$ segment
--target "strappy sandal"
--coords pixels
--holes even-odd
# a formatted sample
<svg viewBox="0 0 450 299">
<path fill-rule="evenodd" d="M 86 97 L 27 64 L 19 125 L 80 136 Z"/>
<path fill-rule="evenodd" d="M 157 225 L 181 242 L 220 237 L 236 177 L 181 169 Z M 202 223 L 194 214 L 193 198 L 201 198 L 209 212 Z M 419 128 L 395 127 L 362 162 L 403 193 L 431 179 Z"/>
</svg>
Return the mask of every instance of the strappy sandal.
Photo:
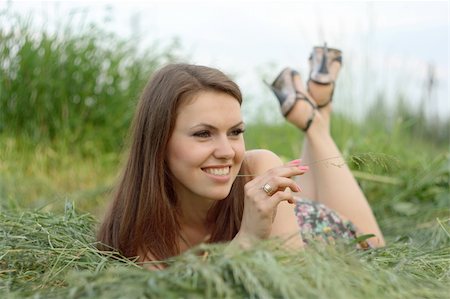
<svg viewBox="0 0 450 299">
<path fill-rule="evenodd" d="M 272 84 L 268 84 L 268 83 L 264 81 L 274 93 L 280 105 L 281 111 L 284 117 L 287 117 L 297 101 L 303 100 L 310 104 L 313 109 L 312 114 L 306 122 L 305 127 L 301 129 L 306 132 L 312 124 L 317 109 L 317 105 L 308 99 L 306 95 L 295 88 L 293 79 L 295 75 L 299 75 L 298 72 L 289 68 L 284 68 L 280 73 L 273 82 Z"/>
<path fill-rule="evenodd" d="M 307 83 L 308 89 L 309 94 L 310 92 L 310 81 L 322 85 L 332 85 L 332 89 L 331 91 L 330 98 L 323 103 L 318 105 L 317 104 L 318 108 L 322 108 L 326 106 L 332 102 L 333 94 L 334 92 L 335 78 L 333 78 L 329 71 L 330 67 L 333 62 L 337 62 L 342 66 L 342 51 L 334 48 L 328 48 L 326 42 L 323 47 L 314 47 L 309 59 L 311 69 L 309 79 Z"/>
</svg>

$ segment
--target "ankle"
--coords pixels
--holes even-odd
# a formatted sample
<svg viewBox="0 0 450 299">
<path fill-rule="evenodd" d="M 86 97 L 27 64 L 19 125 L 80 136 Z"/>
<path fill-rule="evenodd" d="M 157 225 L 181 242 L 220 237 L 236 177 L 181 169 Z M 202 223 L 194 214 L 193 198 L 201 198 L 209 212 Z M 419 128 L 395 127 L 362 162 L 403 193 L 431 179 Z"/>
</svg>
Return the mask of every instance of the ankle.
<svg viewBox="0 0 450 299">
<path fill-rule="evenodd" d="M 329 104 L 319 109 L 320 112 L 323 118 L 327 121 L 328 125 L 329 126 L 331 118 L 332 108 L 332 103 Z"/>
<path fill-rule="evenodd" d="M 309 119 L 312 117 L 312 126 L 315 120 L 315 115 L 317 112 L 309 103 L 303 100 L 301 100 L 296 102 L 296 103 L 292 109 L 288 114 L 286 118 L 290 123 L 294 125 L 298 128 L 302 130 L 304 130 L 306 127 Z"/>
<path fill-rule="evenodd" d="M 323 136 L 327 136 L 330 135 L 330 122 L 329 115 L 325 114 L 325 116 L 322 112 L 322 109 L 316 111 L 316 114 L 312 123 L 306 134 L 309 137 Z"/>
</svg>

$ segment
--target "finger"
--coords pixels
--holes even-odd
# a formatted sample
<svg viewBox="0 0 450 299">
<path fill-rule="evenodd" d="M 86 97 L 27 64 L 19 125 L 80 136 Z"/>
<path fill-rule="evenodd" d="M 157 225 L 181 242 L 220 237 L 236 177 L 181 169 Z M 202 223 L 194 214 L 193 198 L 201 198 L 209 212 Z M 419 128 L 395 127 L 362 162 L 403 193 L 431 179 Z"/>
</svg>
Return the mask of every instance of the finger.
<svg viewBox="0 0 450 299">
<path fill-rule="evenodd" d="M 263 185 L 259 187 L 261 189 L 270 196 L 277 192 L 278 191 L 283 191 L 287 188 L 294 191 L 295 192 L 301 192 L 301 188 L 298 186 L 294 180 L 290 178 L 280 177 L 272 177 L 268 178 Z M 259 185 L 255 185 L 256 187 Z"/>
<path fill-rule="evenodd" d="M 309 170 L 308 166 L 301 165 L 297 165 L 294 163 L 289 162 L 287 164 L 273 168 L 267 171 L 263 174 L 255 177 L 250 182 L 260 186 L 266 184 L 266 183 L 269 178 L 274 176 L 291 177 L 303 174 Z M 301 161 L 299 160 L 293 160 L 296 161 Z"/>
<path fill-rule="evenodd" d="M 308 166 L 301 166 L 283 165 L 269 170 L 263 175 L 258 176 L 246 184 L 246 192 L 251 190 L 252 193 L 258 191 L 262 188 L 268 184 L 272 188 L 269 188 L 271 192 L 267 191 L 265 192 L 271 195 L 278 189 L 289 187 L 296 192 L 301 192 L 301 188 L 293 182 L 288 184 L 277 186 L 274 182 L 270 183 L 269 181 L 274 177 L 279 177 L 290 178 L 294 176 L 303 174 L 308 170 Z"/>
<path fill-rule="evenodd" d="M 293 194 L 292 193 L 292 192 L 296 192 L 297 191 L 293 191 L 288 187 L 283 191 L 286 192 Z M 290 204 L 294 204 L 295 202 L 295 200 L 292 200 L 290 199 L 286 201 Z"/>
<path fill-rule="evenodd" d="M 283 191 L 287 188 L 296 192 L 301 192 L 302 190 L 293 179 L 281 177 L 271 177 L 266 179 L 264 184 L 260 184 L 259 181 L 248 183 L 249 186 L 247 194 L 250 195 L 259 197 L 258 194 L 267 196 L 271 196 L 279 191 Z"/>
<path fill-rule="evenodd" d="M 299 165 L 284 165 L 268 170 L 266 173 L 267 176 L 276 176 L 287 177 L 291 177 L 303 174 L 309 170 L 309 166 Z"/>
<path fill-rule="evenodd" d="M 303 159 L 297 159 L 295 160 L 289 161 L 289 162 L 284 165 L 295 166 L 299 166 L 302 160 Z"/>
<path fill-rule="evenodd" d="M 290 203 L 294 203 L 295 201 L 294 195 L 290 192 L 283 191 L 279 191 L 270 197 L 270 198 L 274 205 L 275 206 L 277 206 L 280 202 L 285 201 L 289 202 Z"/>
</svg>

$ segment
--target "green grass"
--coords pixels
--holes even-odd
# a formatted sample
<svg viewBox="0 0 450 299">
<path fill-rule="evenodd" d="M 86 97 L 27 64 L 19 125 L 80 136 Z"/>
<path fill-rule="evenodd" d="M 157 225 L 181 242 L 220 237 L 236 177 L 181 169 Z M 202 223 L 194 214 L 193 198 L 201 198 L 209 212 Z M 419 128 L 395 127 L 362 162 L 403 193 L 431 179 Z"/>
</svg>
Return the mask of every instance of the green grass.
<svg viewBox="0 0 450 299">
<path fill-rule="evenodd" d="M 15 207 L 43 209 L 49 211 L 62 211 L 64 207 L 64 202 L 69 199 L 75 201 L 80 209 L 96 213 L 101 211 L 104 206 L 105 199 L 110 190 L 117 175 L 120 162 L 120 155 L 116 153 L 105 153 L 95 149 L 90 150 L 91 154 L 87 155 L 76 148 L 74 149 L 61 142 L 35 144 L 22 138 L 16 138 L 9 136 L 0 136 L 0 197 Z"/>
<path fill-rule="evenodd" d="M 369 139 L 363 134 L 368 128 L 336 116 L 334 135 L 352 169 L 370 176 L 358 179 L 372 206 L 388 243 L 387 247 L 363 252 L 345 245 L 330 247 L 322 245 L 313 246 L 302 252 L 288 252 L 273 241 L 261 244 L 248 252 L 224 252 L 224 245 L 203 246 L 168 261 L 171 266 L 167 270 L 155 272 L 143 270 L 116 254 L 103 254 L 95 248 L 94 230 L 108 200 L 108 191 L 112 186 L 120 164 L 121 152 L 88 154 L 69 148 L 63 143 L 42 143 L 38 147 L 20 138 L 0 136 L 1 165 L 0 170 L 1 203 L 0 224 L 0 288 L 7 298 L 122 298 L 126 297 L 147 298 L 153 297 L 176 298 L 182 297 L 255 298 L 445 298 L 450 280 L 450 227 L 449 156 L 447 148 L 413 138 L 404 128 L 389 132 L 373 131 Z M 249 126 L 246 135 L 248 148 L 265 147 L 280 153 L 286 159 L 294 158 L 302 143 L 297 131 L 288 125 L 253 124 Z M 371 179 L 374 174 L 396 181 L 394 183 L 384 183 Z M 74 201 L 78 209 L 64 203 Z"/>
<path fill-rule="evenodd" d="M 257 298 L 445 298 L 450 280 L 450 219 L 442 220 L 437 219 L 431 226 L 415 232 L 410 238 L 400 238 L 383 249 L 359 251 L 348 245 L 326 246 L 322 244 L 311 245 L 307 250 L 300 252 L 287 251 L 276 240 L 262 243 L 248 251 L 225 249 L 225 245 L 203 245 L 168 261 L 170 267 L 162 271 L 150 271 L 141 269 L 131 262 L 111 253 L 105 254 L 96 249 L 93 234 L 95 222 L 89 214 L 80 214 L 69 204 L 63 214 L 9 210 L 0 213 L 0 289 L 7 298 L 106 298 Z"/>
<path fill-rule="evenodd" d="M 143 83 L 155 68 L 164 62 L 176 60 L 173 46 L 161 50 L 157 45 L 143 54 L 136 51 L 133 41 L 121 40 L 116 36 L 85 24 L 74 33 L 69 23 L 54 34 L 30 31 L 29 23 L 3 11 L 0 17 L 16 24 L 15 31 L 0 27 L 0 176 L 0 295 L 7 298 L 217 298 L 443 298 L 447 296 L 450 282 L 450 183 L 449 120 L 427 120 L 420 110 L 414 112 L 400 97 L 398 106 L 389 112 L 383 104 L 382 95 L 362 123 L 356 123 L 340 115 L 333 115 L 332 134 L 372 206 L 388 244 L 386 248 L 364 251 L 342 244 L 332 247 L 319 244 L 301 252 L 288 252 L 273 240 L 259 244 L 250 251 L 224 251 L 224 245 L 202 246 L 170 260 L 168 269 L 156 272 L 144 270 L 116 254 L 99 252 L 95 247 L 95 229 L 106 206 L 123 158 L 123 145 L 135 101 Z M 287 161 L 299 157 L 304 136 L 290 124 L 270 124 L 259 121 L 247 124 L 246 148 L 269 148 Z M 336 161 L 323 161 L 332 167 Z"/>
<path fill-rule="evenodd" d="M 143 87 L 153 71 L 164 64 L 179 59 L 175 54 L 178 46 L 174 43 L 166 47 L 155 42 L 148 50 L 143 51 L 138 49 L 136 40 L 120 38 L 111 32 L 106 32 L 96 25 L 87 23 L 73 24 L 68 21 L 63 24 L 58 24 L 56 31 L 51 33 L 47 30 L 35 30 L 32 25 L 32 19 L 24 19 L 7 11 L 0 13 L 0 22 L 10 25 L 0 27 L 0 132 L 22 136 L 37 143 L 44 141 L 64 139 L 67 144 L 77 147 L 80 142 L 93 142 L 109 151 L 121 146 L 127 131 L 136 101 Z"/>
</svg>

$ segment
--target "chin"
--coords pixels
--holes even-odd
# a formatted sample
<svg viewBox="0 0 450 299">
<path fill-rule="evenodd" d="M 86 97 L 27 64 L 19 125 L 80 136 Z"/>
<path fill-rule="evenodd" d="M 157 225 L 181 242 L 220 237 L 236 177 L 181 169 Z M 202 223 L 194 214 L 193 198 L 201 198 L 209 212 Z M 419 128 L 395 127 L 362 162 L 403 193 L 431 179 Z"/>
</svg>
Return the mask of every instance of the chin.
<svg viewBox="0 0 450 299">
<path fill-rule="evenodd" d="M 215 193 L 211 192 L 211 193 L 206 195 L 206 197 L 212 199 L 210 200 L 219 201 L 225 199 L 229 194 L 231 190 L 231 187 L 224 191 L 214 192 Z"/>
</svg>

